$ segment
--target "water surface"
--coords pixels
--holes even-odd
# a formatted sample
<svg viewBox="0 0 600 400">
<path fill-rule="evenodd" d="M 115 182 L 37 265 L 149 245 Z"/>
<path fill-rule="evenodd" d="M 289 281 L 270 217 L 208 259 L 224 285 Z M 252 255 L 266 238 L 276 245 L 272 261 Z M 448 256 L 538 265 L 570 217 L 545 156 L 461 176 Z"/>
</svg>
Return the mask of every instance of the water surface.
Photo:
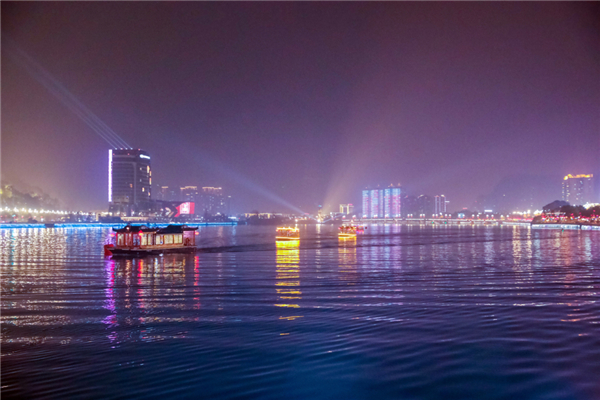
<svg viewBox="0 0 600 400">
<path fill-rule="evenodd" d="M 274 244 L 274 227 L 202 227 L 197 238 L 202 249 L 195 255 L 169 255 L 127 259 L 104 259 L 101 248 L 110 230 L 97 228 L 31 229 L 0 230 L 2 297 L 2 398 L 110 398 L 409 399 L 600 399 L 600 231 L 532 230 L 526 227 L 482 227 L 373 225 L 358 239 L 338 240 L 333 226 L 301 226 L 301 244 Z"/>
</svg>

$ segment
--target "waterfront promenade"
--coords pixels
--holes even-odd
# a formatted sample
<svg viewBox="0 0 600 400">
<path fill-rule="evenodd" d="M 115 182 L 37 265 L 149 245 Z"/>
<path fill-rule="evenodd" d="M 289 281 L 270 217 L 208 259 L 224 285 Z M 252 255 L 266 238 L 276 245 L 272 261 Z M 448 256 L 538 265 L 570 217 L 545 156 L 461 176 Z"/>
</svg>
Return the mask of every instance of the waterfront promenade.
<svg viewBox="0 0 600 400">
<path fill-rule="evenodd" d="M 47 225 L 43 223 L 0 223 L 0 229 L 11 229 L 34 228 L 92 228 L 112 228 L 110 227 L 120 228 L 125 227 L 128 223 L 52 223 Z M 143 225 L 155 227 L 165 227 L 169 225 L 186 225 L 192 227 L 221 226 L 233 226 L 239 224 L 233 220 L 232 222 L 218 222 L 196 223 L 153 223 L 137 222 L 132 225 Z"/>
</svg>

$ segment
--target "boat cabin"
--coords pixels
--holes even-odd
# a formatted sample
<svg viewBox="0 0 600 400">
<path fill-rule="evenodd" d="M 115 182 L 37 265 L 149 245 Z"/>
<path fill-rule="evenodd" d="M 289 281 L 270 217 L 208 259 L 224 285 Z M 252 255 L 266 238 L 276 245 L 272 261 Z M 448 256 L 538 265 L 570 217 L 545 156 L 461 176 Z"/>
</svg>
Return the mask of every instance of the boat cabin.
<svg viewBox="0 0 600 400">
<path fill-rule="evenodd" d="M 366 229 L 362 226 L 348 225 L 343 225 L 339 227 L 340 233 L 339 231 L 338 236 L 342 238 L 347 237 L 355 237 L 359 233 L 364 233 L 364 229 Z"/>
<path fill-rule="evenodd" d="M 276 239 L 279 240 L 299 240 L 300 238 L 300 233 L 298 228 L 284 227 L 278 227 L 276 231 Z"/>
<path fill-rule="evenodd" d="M 112 229 L 116 232 L 115 249 L 132 250 L 149 250 L 187 248 L 195 248 L 195 231 L 199 228 L 190 227 L 183 225 L 170 225 L 164 228 L 148 227 L 144 225 L 138 226 L 128 225 L 120 229 Z"/>
</svg>

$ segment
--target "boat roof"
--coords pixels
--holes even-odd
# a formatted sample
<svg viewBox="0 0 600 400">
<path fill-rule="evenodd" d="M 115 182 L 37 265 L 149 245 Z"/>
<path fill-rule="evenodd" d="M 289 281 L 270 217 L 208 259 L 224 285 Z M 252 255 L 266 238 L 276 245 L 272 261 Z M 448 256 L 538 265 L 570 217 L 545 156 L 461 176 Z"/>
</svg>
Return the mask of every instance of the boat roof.
<svg viewBox="0 0 600 400">
<path fill-rule="evenodd" d="M 191 227 L 184 225 L 168 225 L 166 228 L 150 227 L 143 225 L 128 225 L 123 228 L 119 229 L 112 228 L 116 233 L 151 233 L 153 232 L 158 234 L 181 233 L 185 231 L 193 231 L 199 229 L 196 227 Z"/>
<path fill-rule="evenodd" d="M 166 233 L 181 233 L 184 231 L 193 231 L 198 229 L 198 227 L 191 227 L 184 225 L 168 225 L 167 227 L 159 229 L 157 233 L 161 234 Z"/>
<path fill-rule="evenodd" d="M 151 228 L 144 225 L 136 225 L 134 226 L 130 225 L 125 226 L 125 227 L 118 229 L 113 228 L 113 232 L 114 231 L 118 233 L 131 233 L 150 232 L 155 232 L 159 229 L 157 228 Z"/>
</svg>

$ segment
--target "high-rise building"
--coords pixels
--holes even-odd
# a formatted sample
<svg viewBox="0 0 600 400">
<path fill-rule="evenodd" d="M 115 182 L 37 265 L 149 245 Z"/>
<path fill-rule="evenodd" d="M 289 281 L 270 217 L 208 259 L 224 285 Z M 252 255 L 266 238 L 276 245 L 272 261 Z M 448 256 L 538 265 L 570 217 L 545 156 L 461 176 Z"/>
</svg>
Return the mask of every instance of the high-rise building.
<svg viewBox="0 0 600 400">
<path fill-rule="evenodd" d="M 594 197 L 594 181 L 593 174 L 588 174 L 572 175 L 570 174 L 564 177 L 562 185 L 562 194 L 563 200 L 568 202 L 572 205 L 582 205 L 586 203 L 594 203 L 596 199 Z"/>
<path fill-rule="evenodd" d="M 391 206 L 390 217 L 395 218 L 400 218 L 402 215 L 402 191 L 400 187 L 394 187 L 390 189 L 391 191 Z"/>
<path fill-rule="evenodd" d="M 224 215 L 228 213 L 228 202 L 230 197 L 226 198 L 223 194 L 222 188 L 218 187 L 202 187 L 202 190 L 200 194 L 199 209 L 201 213 L 212 215 L 220 214 Z"/>
<path fill-rule="evenodd" d="M 370 218 L 370 191 L 366 189 L 362 191 L 362 217 L 365 218 Z"/>
<path fill-rule="evenodd" d="M 199 200 L 199 196 L 198 187 L 196 186 L 187 186 L 183 187 L 180 187 L 180 198 L 179 200 L 186 202 L 196 202 Z"/>
<path fill-rule="evenodd" d="M 380 204 L 379 199 L 380 195 L 380 191 L 379 189 L 375 189 L 370 191 L 370 206 L 371 206 L 369 218 L 380 218 L 379 213 L 379 208 Z"/>
<path fill-rule="evenodd" d="M 151 193 L 151 174 L 150 157 L 147 152 L 139 149 L 111 149 L 109 152 L 109 175 L 108 189 L 109 209 L 111 212 L 122 213 L 129 215 L 133 212 L 147 211 L 150 207 Z"/>
<path fill-rule="evenodd" d="M 446 200 L 445 195 L 438 195 L 434 196 L 434 214 L 438 215 L 445 214 L 447 211 L 447 205 L 448 201 Z"/>
<path fill-rule="evenodd" d="M 401 188 L 398 187 L 391 186 L 385 189 L 379 189 L 363 190 L 362 194 L 363 210 L 363 218 L 381 219 L 386 218 L 397 218 L 401 217 Z"/>
<path fill-rule="evenodd" d="M 384 217 L 389 218 L 391 210 L 391 190 L 392 189 L 388 188 L 383 190 L 383 194 L 382 199 L 383 197 L 383 203 L 382 212 Z"/>
</svg>

